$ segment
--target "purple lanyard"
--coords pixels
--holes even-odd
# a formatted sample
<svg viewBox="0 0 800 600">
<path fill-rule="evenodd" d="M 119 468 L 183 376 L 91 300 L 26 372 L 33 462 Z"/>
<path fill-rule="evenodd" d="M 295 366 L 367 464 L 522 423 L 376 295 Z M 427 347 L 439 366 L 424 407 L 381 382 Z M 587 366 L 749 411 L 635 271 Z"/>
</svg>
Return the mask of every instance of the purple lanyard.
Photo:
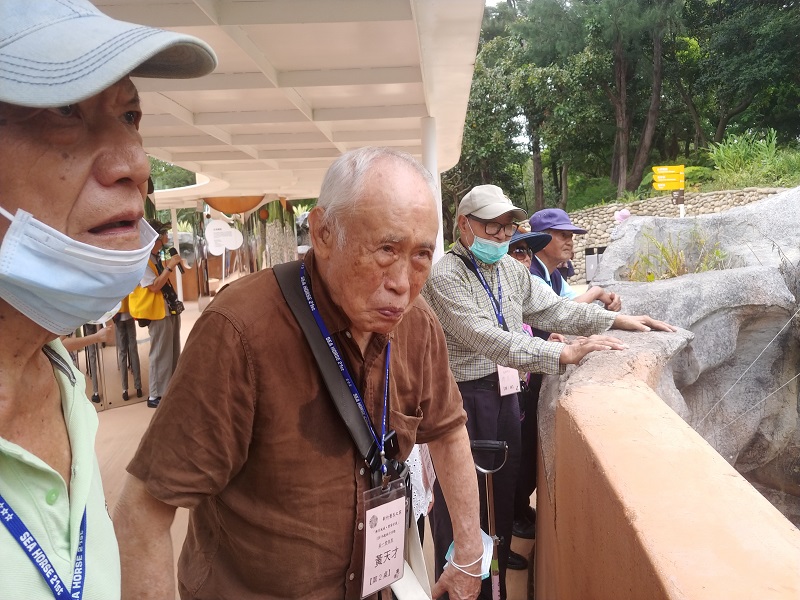
<svg viewBox="0 0 800 600">
<path fill-rule="evenodd" d="M 380 452 L 382 464 L 381 468 L 383 475 L 387 473 L 384 450 L 386 434 L 388 398 L 389 385 L 390 343 L 387 343 L 385 366 L 385 375 L 381 437 L 378 439 L 371 422 L 365 405 L 353 381 L 337 347 L 324 322 L 314 301 L 310 286 L 305 274 L 305 263 L 301 263 L 300 270 L 300 282 L 310 309 L 320 331 L 323 336 L 330 351 L 334 358 L 345 381 Z"/>
<path fill-rule="evenodd" d="M 502 313 L 502 289 L 500 277 L 500 268 L 498 264 L 498 298 L 496 299 L 481 272 L 471 252 L 469 252 L 469 257 L 472 263 L 475 268 L 474 271 L 488 295 L 491 302 L 498 322 L 501 327 L 507 331 L 509 331 Z"/>
<path fill-rule="evenodd" d="M 81 600 L 83 596 L 86 568 L 85 546 L 86 534 L 86 509 L 81 521 L 78 545 L 71 581 L 71 587 L 67 588 L 56 572 L 50 560 L 41 546 L 18 515 L 13 511 L 4 498 L 0 494 L 0 519 L 13 537 L 24 551 L 50 588 L 55 599 L 66 598 Z"/>
</svg>

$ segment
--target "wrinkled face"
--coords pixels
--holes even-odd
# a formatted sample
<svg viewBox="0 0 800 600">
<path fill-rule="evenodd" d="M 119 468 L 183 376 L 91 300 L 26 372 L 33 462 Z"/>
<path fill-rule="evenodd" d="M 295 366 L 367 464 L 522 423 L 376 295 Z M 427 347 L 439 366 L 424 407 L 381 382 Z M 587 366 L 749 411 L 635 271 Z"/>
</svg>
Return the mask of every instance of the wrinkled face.
<svg viewBox="0 0 800 600">
<path fill-rule="evenodd" d="M 552 240 L 544 249 L 537 253 L 537 256 L 549 267 L 555 268 L 558 263 L 572 259 L 573 252 L 573 232 L 551 229 L 545 231 L 552 236 Z"/>
<path fill-rule="evenodd" d="M 508 253 L 514 258 L 520 262 L 530 271 L 532 260 L 532 253 L 526 241 L 522 240 L 510 245 Z"/>
<path fill-rule="evenodd" d="M 343 247 L 338 246 L 336 233 L 321 225 L 322 208 L 315 208 L 309 216 L 310 229 L 319 267 L 334 301 L 345 311 L 352 323 L 351 330 L 356 337 L 373 333 L 388 333 L 395 328 L 418 295 L 430 271 L 438 229 L 437 206 L 427 183 L 411 168 L 403 164 L 385 159 L 376 163 L 368 177 L 363 196 L 353 211 L 334 227 L 344 227 L 345 239 Z"/>
<path fill-rule="evenodd" d="M 98 94 L 77 104 L 53 109 L 31 109 L 0 103 L 0 163 L 6 166 L 0 170 L 0 205 L 13 215 L 19 207 L 29 212 L 37 219 L 76 240 L 107 249 L 130 250 L 140 248 L 139 221 L 143 214 L 143 201 L 150 169 L 138 130 L 141 113 L 136 88 L 127 77 Z M 4 236 L 11 222 L 0 215 L 0 239 Z"/>
</svg>

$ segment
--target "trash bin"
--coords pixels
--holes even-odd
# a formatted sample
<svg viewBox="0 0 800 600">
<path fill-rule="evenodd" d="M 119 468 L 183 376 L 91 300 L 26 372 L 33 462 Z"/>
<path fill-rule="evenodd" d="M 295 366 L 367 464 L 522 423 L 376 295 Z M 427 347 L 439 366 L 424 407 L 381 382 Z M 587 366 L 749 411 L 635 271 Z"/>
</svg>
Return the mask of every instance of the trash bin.
<svg viewBox="0 0 800 600">
<path fill-rule="evenodd" d="M 591 247 L 585 249 L 585 263 L 586 279 L 587 283 L 591 282 L 594 278 L 595 273 L 600 262 L 603 253 L 606 247 Z"/>
</svg>

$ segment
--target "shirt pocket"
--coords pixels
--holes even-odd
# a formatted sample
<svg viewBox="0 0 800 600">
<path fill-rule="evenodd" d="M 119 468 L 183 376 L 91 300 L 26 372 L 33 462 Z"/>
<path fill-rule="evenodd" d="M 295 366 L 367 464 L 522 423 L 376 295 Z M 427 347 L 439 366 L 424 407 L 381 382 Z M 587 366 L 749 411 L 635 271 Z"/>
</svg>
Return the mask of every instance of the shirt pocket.
<svg viewBox="0 0 800 600">
<path fill-rule="evenodd" d="M 393 409 L 390 410 L 390 427 L 395 430 L 397 437 L 400 451 L 400 455 L 404 460 L 410 453 L 412 448 L 415 443 L 417 430 L 422 420 L 422 410 L 418 407 L 416 407 L 417 414 L 413 416 L 407 415 Z"/>
</svg>

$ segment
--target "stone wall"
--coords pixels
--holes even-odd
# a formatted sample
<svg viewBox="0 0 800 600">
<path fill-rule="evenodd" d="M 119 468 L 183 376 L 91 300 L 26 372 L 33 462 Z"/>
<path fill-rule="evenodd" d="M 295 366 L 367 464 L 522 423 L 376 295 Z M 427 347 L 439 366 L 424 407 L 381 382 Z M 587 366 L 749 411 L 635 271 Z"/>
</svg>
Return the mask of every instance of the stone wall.
<svg viewBox="0 0 800 600">
<path fill-rule="evenodd" d="M 679 205 L 672 205 L 670 195 L 665 195 L 627 203 L 619 202 L 595 206 L 570 213 L 570 218 L 574 224 L 588 231 L 586 235 L 575 236 L 574 259 L 575 275 L 568 281 L 579 284 L 586 283 L 584 252 L 586 248 L 604 248 L 610 243 L 612 231 L 617 224 L 614 218 L 614 212 L 627 208 L 633 216 L 654 216 L 675 218 L 679 217 Z M 718 191 L 705 193 L 689 192 L 685 193 L 685 213 L 687 217 L 705 214 L 718 213 L 737 206 L 742 206 L 781 192 L 785 188 L 746 188 L 741 190 Z"/>
</svg>

